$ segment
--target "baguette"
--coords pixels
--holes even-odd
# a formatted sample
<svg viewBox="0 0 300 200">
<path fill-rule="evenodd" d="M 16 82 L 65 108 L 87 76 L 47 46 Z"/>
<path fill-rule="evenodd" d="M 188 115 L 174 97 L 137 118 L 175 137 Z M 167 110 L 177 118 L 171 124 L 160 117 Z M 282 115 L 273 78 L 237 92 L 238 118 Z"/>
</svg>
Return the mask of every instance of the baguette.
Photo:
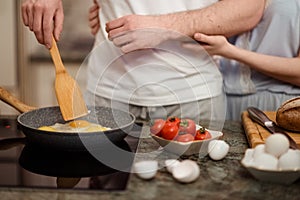
<svg viewBox="0 0 300 200">
<path fill-rule="evenodd" d="M 276 116 L 276 122 L 279 126 L 283 128 L 291 131 L 300 132 L 300 97 L 296 97 L 286 101 L 277 109 Z"/>
</svg>

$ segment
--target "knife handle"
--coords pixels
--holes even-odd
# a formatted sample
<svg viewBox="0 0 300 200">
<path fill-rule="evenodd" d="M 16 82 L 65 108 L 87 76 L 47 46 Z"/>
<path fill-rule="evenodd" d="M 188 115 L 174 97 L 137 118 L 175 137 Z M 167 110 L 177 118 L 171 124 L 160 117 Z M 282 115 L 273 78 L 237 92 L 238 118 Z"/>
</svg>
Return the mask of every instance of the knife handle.
<svg viewBox="0 0 300 200">
<path fill-rule="evenodd" d="M 285 135 L 288 139 L 290 144 L 290 148 L 295 149 L 299 149 L 298 145 L 297 144 L 290 135 L 285 132 L 282 128 L 276 125 L 276 123 L 273 123 L 264 112 L 254 107 L 248 107 L 247 110 L 251 119 L 267 129 L 269 131 L 274 134 L 275 133 L 277 133 Z M 271 122 L 271 125 L 266 124 L 266 122 Z"/>
<path fill-rule="evenodd" d="M 251 118 L 252 119 L 259 124 L 263 126 L 265 126 L 265 124 L 263 123 L 270 121 L 271 121 L 267 116 L 267 115 L 258 109 L 254 107 L 251 107 L 247 108 L 247 110 Z"/>
</svg>

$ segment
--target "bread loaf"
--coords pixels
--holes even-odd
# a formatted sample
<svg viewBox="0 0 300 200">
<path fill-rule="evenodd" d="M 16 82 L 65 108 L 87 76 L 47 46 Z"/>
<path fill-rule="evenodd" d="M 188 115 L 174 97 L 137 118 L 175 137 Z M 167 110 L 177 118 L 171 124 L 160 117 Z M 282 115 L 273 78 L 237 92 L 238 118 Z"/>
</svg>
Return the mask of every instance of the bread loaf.
<svg viewBox="0 0 300 200">
<path fill-rule="evenodd" d="M 279 107 L 276 113 L 276 121 L 279 126 L 285 129 L 292 131 L 300 132 L 300 97 L 296 97 L 286 101 Z"/>
</svg>

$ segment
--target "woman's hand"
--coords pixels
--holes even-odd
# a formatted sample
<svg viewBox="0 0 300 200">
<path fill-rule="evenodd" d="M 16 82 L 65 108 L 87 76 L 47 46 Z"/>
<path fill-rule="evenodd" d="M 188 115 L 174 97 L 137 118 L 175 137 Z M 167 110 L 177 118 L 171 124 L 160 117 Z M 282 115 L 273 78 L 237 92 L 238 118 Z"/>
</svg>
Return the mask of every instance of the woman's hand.
<svg viewBox="0 0 300 200">
<path fill-rule="evenodd" d="M 94 2 L 93 6 L 90 7 L 89 12 L 89 24 L 91 31 L 92 34 L 95 35 L 96 35 L 100 28 L 100 24 L 99 13 L 100 6 L 98 4 L 96 0 L 94 0 Z"/>
<path fill-rule="evenodd" d="M 210 36 L 200 33 L 195 33 L 194 35 L 194 39 L 200 44 L 202 48 L 198 48 L 200 47 L 195 43 L 185 43 L 184 42 L 183 47 L 188 48 L 192 50 L 198 51 L 203 49 L 207 51 L 207 53 L 211 55 L 211 56 L 216 55 L 222 56 L 226 57 L 230 51 L 230 49 L 229 49 L 231 45 L 227 40 L 226 37 L 220 35 Z"/>
<path fill-rule="evenodd" d="M 227 41 L 226 37 L 220 35 L 210 36 L 200 33 L 195 33 L 194 35 L 194 39 L 198 41 L 207 52 L 211 55 L 218 55 L 226 57 L 226 55 L 228 52 L 229 48 L 231 44 Z"/>
</svg>

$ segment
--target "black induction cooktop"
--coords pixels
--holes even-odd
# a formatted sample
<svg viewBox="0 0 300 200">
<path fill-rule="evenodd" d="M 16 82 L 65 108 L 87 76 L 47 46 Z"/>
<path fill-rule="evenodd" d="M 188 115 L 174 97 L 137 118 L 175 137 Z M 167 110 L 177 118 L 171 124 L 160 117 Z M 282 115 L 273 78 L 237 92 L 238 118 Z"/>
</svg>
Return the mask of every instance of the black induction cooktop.
<svg viewBox="0 0 300 200">
<path fill-rule="evenodd" d="M 102 147 L 98 150 L 78 152 L 70 152 L 56 151 L 34 147 L 26 144 L 26 137 L 18 130 L 15 116 L 0 116 L 0 187 L 26 188 L 45 189 L 57 189 L 61 190 L 65 189 L 78 190 L 125 190 L 127 185 L 135 153 L 137 149 L 140 134 L 142 128 L 142 124 L 135 124 L 130 134 L 124 140 L 106 147 Z"/>
</svg>

